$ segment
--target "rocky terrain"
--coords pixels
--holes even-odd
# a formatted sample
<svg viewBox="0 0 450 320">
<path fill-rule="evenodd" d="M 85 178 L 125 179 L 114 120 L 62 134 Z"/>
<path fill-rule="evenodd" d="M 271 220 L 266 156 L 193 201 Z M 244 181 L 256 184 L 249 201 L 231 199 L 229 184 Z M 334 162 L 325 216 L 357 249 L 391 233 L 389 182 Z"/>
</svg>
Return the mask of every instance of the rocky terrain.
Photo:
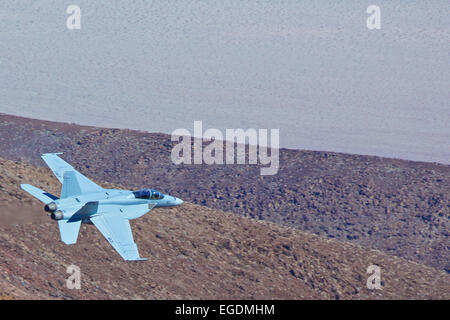
<svg viewBox="0 0 450 320">
<path fill-rule="evenodd" d="M 124 262 L 95 228 L 89 225 L 82 225 L 78 243 L 69 247 L 60 242 L 56 223 L 48 218 L 42 210 L 43 205 L 20 190 L 19 183 L 30 183 L 58 195 L 60 186 L 49 169 L 34 167 L 25 163 L 0 159 L 0 228 L 0 298 L 13 299 L 204 299 L 397 299 L 450 299 L 450 275 L 442 271 L 375 250 L 369 250 L 354 244 L 311 234 L 272 223 L 255 220 L 189 203 L 175 208 L 155 209 L 149 214 L 132 222 L 134 236 L 142 256 L 150 258 L 145 262 Z M 382 290 L 366 289 L 367 267 L 376 263 L 381 269 Z M 65 282 L 68 277 L 66 267 L 73 264 L 79 266 L 81 271 L 81 290 L 68 289 Z M 115 186 L 97 181 L 106 187 Z"/>
<path fill-rule="evenodd" d="M 192 203 L 258 220 L 262 220 L 359 245 L 418 262 L 450 273 L 450 243 L 449 239 L 450 213 L 450 166 L 433 163 L 425 163 L 360 155 L 280 149 L 280 169 L 277 175 L 261 177 L 258 165 L 175 165 L 169 160 L 173 144 L 169 135 L 128 130 L 106 129 L 43 121 L 4 115 L 0 115 L 0 157 L 29 163 L 40 167 L 45 165 L 40 158 L 40 153 L 62 151 L 64 158 L 88 176 L 99 180 L 124 185 L 130 188 L 152 187 L 177 196 Z"/>
</svg>

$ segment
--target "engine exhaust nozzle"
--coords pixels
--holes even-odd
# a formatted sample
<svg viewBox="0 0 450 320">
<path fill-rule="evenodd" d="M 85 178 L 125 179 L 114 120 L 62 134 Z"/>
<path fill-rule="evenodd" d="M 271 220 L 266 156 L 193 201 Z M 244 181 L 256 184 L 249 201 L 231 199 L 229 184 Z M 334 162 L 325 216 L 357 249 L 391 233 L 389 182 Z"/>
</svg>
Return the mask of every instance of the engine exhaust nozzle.
<svg viewBox="0 0 450 320">
<path fill-rule="evenodd" d="M 63 219 L 63 215 L 64 216 L 62 211 L 58 210 L 59 211 L 56 211 L 52 213 L 51 212 L 50 218 L 51 216 L 51 219 L 55 220 L 59 220 Z"/>
<path fill-rule="evenodd" d="M 47 204 L 46 204 L 44 208 L 45 211 L 48 212 L 52 212 L 56 211 L 57 207 L 56 203 L 52 202 Z"/>
</svg>

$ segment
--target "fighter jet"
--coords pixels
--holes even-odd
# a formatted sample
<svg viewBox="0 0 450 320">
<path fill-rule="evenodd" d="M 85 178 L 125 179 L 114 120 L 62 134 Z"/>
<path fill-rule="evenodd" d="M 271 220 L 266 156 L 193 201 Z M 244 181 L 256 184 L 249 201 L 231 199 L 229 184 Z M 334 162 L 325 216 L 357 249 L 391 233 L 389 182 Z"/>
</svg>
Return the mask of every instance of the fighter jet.
<svg viewBox="0 0 450 320">
<path fill-rule="evenodd" d="M 53 172 L 62 185 L 61 193 L 59 198 L 47 192 L 28 184 L 22 184 L 21 188 L 45 204 L 44 209 L 52 219 L 58 222 L 61 240 L 66 244 L 76 244 L 81 223 L 91 224 L 95 225 L 116 251 L 120 254 L 123 259 L 129 261 L 148 260 L 140 257 L 136 243 L 134 242 L 129 220 L 141 217 L 156 207 L 166 207 L 177 206 L 183 203 L 181 199 L 150 189 L 144 189 L 136 191 L 113 189 L 104 189 L 77 171 L 73 167 L 58 156 L 62 153 L 47 153 L 42 155 L 42 158 Z"/>
</svg>

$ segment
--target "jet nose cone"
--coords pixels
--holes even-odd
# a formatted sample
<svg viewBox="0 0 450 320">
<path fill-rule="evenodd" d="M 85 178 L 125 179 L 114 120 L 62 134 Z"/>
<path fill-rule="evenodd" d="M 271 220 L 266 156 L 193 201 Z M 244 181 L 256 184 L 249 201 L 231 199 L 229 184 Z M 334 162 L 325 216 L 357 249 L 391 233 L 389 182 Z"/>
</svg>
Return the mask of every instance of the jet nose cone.
<svg viewBox="0 0 450 320">
<path fill-rule="evenodd" d="M 178 198 L 175 198 L 175 205 L 181 205 L 184 201 Z"/>
</svg>

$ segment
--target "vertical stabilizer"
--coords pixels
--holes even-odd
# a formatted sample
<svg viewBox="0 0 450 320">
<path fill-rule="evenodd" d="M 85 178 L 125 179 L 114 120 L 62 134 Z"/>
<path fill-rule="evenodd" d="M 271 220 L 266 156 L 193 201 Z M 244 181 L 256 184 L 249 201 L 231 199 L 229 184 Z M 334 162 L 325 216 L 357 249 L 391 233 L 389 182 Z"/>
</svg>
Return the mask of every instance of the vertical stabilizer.
<svg viewBox="0 0 450 320">
<path fill-rule="evenodd" d="M 74 196 L 77 196 L 82 194 L 81 188 L 76 175 L 74 171 L 68 171 L 63 174 L 63 180 L 61 194 L 61 198 L 66 198 Z"/>
</svg>

